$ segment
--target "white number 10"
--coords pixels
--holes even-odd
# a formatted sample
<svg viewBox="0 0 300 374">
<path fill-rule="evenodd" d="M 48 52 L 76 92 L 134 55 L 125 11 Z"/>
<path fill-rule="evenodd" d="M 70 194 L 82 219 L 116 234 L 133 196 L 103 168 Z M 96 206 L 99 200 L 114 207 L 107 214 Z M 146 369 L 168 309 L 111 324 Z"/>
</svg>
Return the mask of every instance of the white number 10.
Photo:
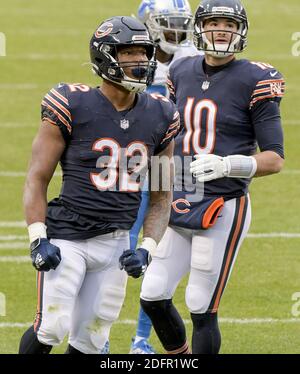
<svg viewBox="0 0 300 374">
<path fill-rule="evenodd" d="M 195 98 L 188 97 L 185 107 L 184 114 L 184 123 L 186 131 L 183 141 L 183 154 L 191 154 L 191 147 L 192 149 L 192 153 L 199 154 L 205 154 L 212 153 L 214 149 L 216 136 L 216 125 L 217 107 L 215 103 L 211 100 L 206 99 L 198 101 L 194 106 Z M 201 146 L 201 137 L 203 117 L 203 112 L 206 111 L 206 132 L 205 143 Z"/>
</svg>

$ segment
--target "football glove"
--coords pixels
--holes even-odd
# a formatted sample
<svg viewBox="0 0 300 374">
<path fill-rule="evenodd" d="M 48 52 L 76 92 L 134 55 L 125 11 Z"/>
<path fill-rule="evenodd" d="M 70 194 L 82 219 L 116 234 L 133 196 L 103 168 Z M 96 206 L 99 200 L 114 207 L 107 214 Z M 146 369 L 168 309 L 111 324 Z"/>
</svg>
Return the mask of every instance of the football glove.
<svg viewBox="0 0 300 374">
<path fill-rule="evenodd" d="M 225 158 L 212 154 L 206 154 L 202 155 L 195 155 L 196 160 L 190 163 L 190 171 L 196 179 L 200 182 L 205 182 L 210 181 L 216 179 L 222 178 L 228 175 L 228 165 Z"/>
<path fill-rule="evenodd" d="M 196 179 L 200 182 L 207 182 L 212 180 L 221 178 L 225 177 L 238 178 L 251 178 L 255 175 L 257 168 L 257 163 L 255 158 L 251 156 L 237 155 L 233 155 L 222 157 L 212 154 L 205 154 L 201 155 L 195 155 L 196 160 L 190 163 L 190 171 Z"/>
<path fill-rule="evenodd" d="M 151 261 L 151 257 L 149 252 L 145 249 L 143 248 L 139 248 L 135 250 L 125 250 L 121 256 L 120 256 L 119 260 L 120 270 L 124 269 L 127 273 L 128 275 L 133 277 L 134 278 L 138 278 L 144 274 L 147 268 Z"/>
<path fill-rule="evenodd" d="M 39 271 L 43 271 L 47 272 L 52 269 L 55 270 L 60 263 L 61 259 L 60 249 L 56 246 L 50 243 L 47 239 L 43 238 L 39 238 L 30 244 L 32 264 L 35 268 L 35 269 Z"/>
</svg>

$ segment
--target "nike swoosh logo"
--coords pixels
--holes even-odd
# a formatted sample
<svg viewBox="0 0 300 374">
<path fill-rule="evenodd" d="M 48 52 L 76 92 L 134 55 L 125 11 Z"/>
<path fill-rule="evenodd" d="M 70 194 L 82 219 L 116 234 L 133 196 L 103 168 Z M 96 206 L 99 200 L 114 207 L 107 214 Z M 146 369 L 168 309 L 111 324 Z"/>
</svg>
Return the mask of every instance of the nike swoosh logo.
<svg viewBox="0 0 300 374">
<path fill-rule="evenodd" d="M 273 77 L 275 77 L 278 73 L 276 70 L 273 74 L 273 72 L 270 72 L 270 75 Z"/>
</svg>

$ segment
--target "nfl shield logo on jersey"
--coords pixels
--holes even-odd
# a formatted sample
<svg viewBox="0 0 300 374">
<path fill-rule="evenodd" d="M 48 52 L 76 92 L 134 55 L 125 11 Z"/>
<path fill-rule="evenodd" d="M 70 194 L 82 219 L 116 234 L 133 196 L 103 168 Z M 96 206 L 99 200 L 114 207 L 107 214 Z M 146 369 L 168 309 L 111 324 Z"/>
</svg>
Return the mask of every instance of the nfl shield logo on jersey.
<svg viewBox="0 0 300 374">
<path fill-rule="evenodd" d="M 128 129 L 129 127 L 129 121 L 125 119 L 122 119 L 120 122 L 120 127 L 124 130 Z"/>
<path fill-rule="evenodd" d="M 210 82 L 208 81 L 204 81 L 202 85 L 202 90 L 205 91 L 209 88 L 210 84 Z"/>
</svg>

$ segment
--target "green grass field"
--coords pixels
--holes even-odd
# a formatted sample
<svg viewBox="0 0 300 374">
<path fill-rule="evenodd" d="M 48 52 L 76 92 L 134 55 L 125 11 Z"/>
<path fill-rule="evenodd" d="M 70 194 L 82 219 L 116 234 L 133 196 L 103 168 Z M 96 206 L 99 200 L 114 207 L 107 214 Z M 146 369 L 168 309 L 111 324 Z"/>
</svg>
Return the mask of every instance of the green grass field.
<svg viewBox="0 0 300 374">
<path fill-rule="evenodd" d="M 24 325 L 34 319 L 36 301 L 35 272 L 30 263 L 24 260 L 28 254 L 26 229 L 19 224 L 23 220 L 22 201 L 22 191 L 33 137 L 39 125 L 40 101 L 45 92 L 57 82 L 80 82 L 96 85 L 97 80 L 83 64 L 89 60 L 88 42 L 93 31 L 102 20 L 113 15 L 129 15 L 136 12 L 139 0 L 74 0 L 43 2 L 36 0 L 12 0 L 0 4 L 0 31 L 6 35 L 7 57 L 0 57 L 0 290 L 6 301 L 6 308 L 0 306 L 0 353 L 16 353 L 20 337 L 25 329 Z M 300 310 L 292 299 L 293 294 L 300 291 L 300 204 L 299 197 L 300 171 L 299 159 L 300 127 L 299 105 L 300 101 L 300 58 L 292 55 L 292 34 L 300 31 L 299 17 L 300 11 L 299 0 L 276 1 L 270 0 L 246 0 L 250 23 L 249 46 L 244 56 L 254 61 L 269 62 L 282 72 L 287 81 L 287 92 L 282 104 L 282 113 L 285 135 L 286 158 L 285 169 L 280 175 L 255 180 L 251 187 L 253 214 L 251 234 L 276 234 L 272 237 L 264 237 L 257 235 L 247 238 L 242 248 L 220 307 L 221 327 L 223 338 L 221 353 L 300 353 L 300 316 Z M 135 330 L 134 322 L 137 318 L 140 281 L 129 279 L 127 297 L 118 323 L 113 326 L 111 336 L 111 353 L 127 353 Z M 186 320 L 190 317 L 184 305 L 184 283 L 176 293 L 176 304 Z M 54 177 L 49 193 L 49 198 L 53 197 L 59 189 L 60 177 Z M 163 352 L 154 332 L 151 339 L 158 352 Z M 58 353 L 64 352 L 64 345 L 52 351 Z M 191 324 L 187 322 L 187 331 L 191 338 Z M 194 11 L 198 1 L 192 0 Z M 279 233 L 295 234 L 279 237 Z"/>
</svg>

